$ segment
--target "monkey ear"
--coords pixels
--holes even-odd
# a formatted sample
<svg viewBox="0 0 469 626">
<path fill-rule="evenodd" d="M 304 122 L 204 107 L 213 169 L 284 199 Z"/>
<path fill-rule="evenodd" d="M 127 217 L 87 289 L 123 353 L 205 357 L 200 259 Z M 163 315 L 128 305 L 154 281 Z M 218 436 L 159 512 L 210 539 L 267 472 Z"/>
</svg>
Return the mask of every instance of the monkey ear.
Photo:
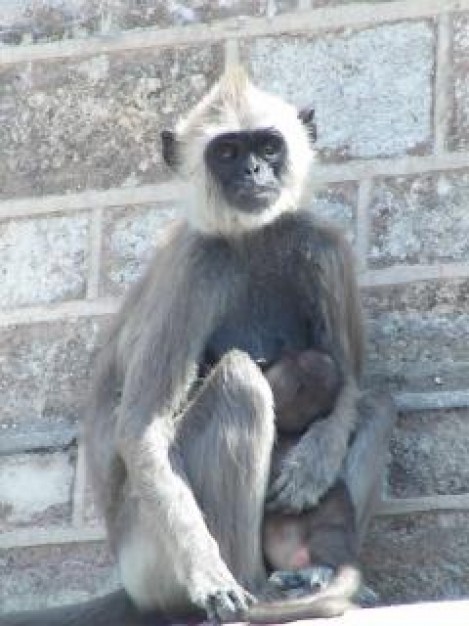
<svg viewBox="0 0 469 626">
<path fill-rule="evenodd" d="M 315 112 L 314 108 L 310 107 L 302 108 L 298 113 L 298 117 L 305 126 L 307 130 L 308 135 L 311 142 L 312 143 L 316 142 L 317 138 L 317 126 L 315 120 Z"/>
<path fill-rule="evenodd" d="M 162 148 L 162 152 L 163 158 L 166 164 L 170 167 L 174 169 L 178 165 L 179 159 L 179 150 L 178 141 L 176 135 L 173 131 L 169 130 L 163 130 L 161 133 Z"/>
</svg>

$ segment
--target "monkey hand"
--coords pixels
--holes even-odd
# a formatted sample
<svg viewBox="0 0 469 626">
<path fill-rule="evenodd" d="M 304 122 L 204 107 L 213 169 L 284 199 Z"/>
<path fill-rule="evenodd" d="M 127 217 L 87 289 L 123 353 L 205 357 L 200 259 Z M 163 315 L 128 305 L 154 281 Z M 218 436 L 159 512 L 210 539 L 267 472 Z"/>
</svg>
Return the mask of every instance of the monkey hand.
<svg viewBox="0 0 469 626">
<path fill-rule="evenodd" d="M 199 570 L 189 589 L 190 597 L 194 604 L 205 611 L 209 620 L 214 623 L 240 621 L 247 614 L 248 608 L 255 601 L 254 597 L 240 586 L 224 566 L 204 572 Z"/>
<path fill-rule="evenodd" d="M 281 464 L 279 474 L 272 483 L 268 491 L 266 507 L 268 511 L 279 511 L 289 513 L 296 513 L 313 508 L 318 502 L 321 497 L 334 483 L 338 477 L 347 451 L 347 440 L 341 428 L 332 420 L 326 419 L 312 425 L 299 442 L 287 454 Z"/>
</svg>

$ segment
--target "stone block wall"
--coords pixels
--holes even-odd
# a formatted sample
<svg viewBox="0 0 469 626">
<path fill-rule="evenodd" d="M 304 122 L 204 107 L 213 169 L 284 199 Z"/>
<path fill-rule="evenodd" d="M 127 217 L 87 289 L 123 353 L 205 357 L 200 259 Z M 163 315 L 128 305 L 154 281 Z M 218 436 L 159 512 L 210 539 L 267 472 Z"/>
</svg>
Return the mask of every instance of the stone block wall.
<svg viewBox="0 0 469 626">
<path fill-rule="evenodd" d="M 142 272 L 161 228 L 178 212 L 180 191 L 162 165 L 158 133 L 197 100 L 230 61 L 244 62 L 257 82 L 300 105 L 314 104 L 318 122 L 318 160 L 311 173 L 315 191 L 306 199 L 311 210 L 342 225 L 354 246 L 367 319 L 369 385 L 392 390 L 401 410 L 391 449 L 391 460 L 378 517 L 373 522 L 364 551 L 368 582 L 380 592 L 384 603 L 469 596 L 469 0 L 409 0 L 353 2 L 333 0 L 1 0 L 0 15 L 0 611 L 58 604 L 106 592 L 118 581 L 90 494 L 78 432 L 98 333 L 118 306 L 123 290 Z"/>
</svg>

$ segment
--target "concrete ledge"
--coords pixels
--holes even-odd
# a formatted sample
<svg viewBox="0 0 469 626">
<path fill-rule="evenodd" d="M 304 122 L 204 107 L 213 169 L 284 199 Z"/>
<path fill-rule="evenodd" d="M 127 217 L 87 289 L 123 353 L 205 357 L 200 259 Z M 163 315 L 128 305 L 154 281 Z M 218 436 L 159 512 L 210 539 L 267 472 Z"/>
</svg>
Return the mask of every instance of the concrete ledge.
<svg viewBox="0 0 469 626">
<path fill-rule="evenodd" d="M 42 422 L 34 421 L 29 425 L 13 429 L 8 429 L 2 428 L 0 442 L 0 455 L 5 455 L 21 453 L 46 449 L 57 449 L 69 447 L 76 440 L 77 434 L 77 425 L 68 422 L 56 423 L 46 420 Z"/>
<path fill-rule="evenodd" d="M 321 626 L 414 626 L 418 624 L 432 626 L 467 626 L 469 622 L 469 600 L 465 601 L 450 601 L 430 603 L 422 603 L 411 605 L 403 605 L 350 611 L 340 618 L 334 618 L 302 621 L 293 623 L 302 625 Z"/>
</svg>

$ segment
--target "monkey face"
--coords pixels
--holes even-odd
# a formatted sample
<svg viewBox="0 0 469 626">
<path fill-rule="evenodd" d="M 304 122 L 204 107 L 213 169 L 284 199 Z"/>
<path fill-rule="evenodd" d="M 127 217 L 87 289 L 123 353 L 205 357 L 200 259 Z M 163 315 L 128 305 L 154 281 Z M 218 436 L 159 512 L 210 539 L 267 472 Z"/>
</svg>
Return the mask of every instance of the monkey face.
<svg viewBox="0 0 469 626">
<path fill-rule="evenodd" d="M 287 145 L 281 133 L 273 129 L 259 129 L 251 131 L 228 132 L 218 135 L 208 143 L 204 155 L 206 166 L 226 201 L 229 205 L 243 212 L 259 213 L 271 206 L 279 199 L 282 189 L 281 177 L 286 168 L 287 158 Z"/>
<path fill-rule="evenodd" d="M 260 227 L 271 222 L 283 213 L 294 211 L 299 207 L 314 154 L 312 148 L 316 136 L 313 109 L 306 109 L 299 112 L 295 106 L 254 86 L 243 69 L 239 67 L 230 67 L 202 100 L 179 120 L 173 131 L 163 131 L 161 136 L 164 160 L 180 178 L 191 185 L 194 191 L 189 198 L 187 217 L 193 227 L 201 232 L 231 235 Z"/>
</svg>

